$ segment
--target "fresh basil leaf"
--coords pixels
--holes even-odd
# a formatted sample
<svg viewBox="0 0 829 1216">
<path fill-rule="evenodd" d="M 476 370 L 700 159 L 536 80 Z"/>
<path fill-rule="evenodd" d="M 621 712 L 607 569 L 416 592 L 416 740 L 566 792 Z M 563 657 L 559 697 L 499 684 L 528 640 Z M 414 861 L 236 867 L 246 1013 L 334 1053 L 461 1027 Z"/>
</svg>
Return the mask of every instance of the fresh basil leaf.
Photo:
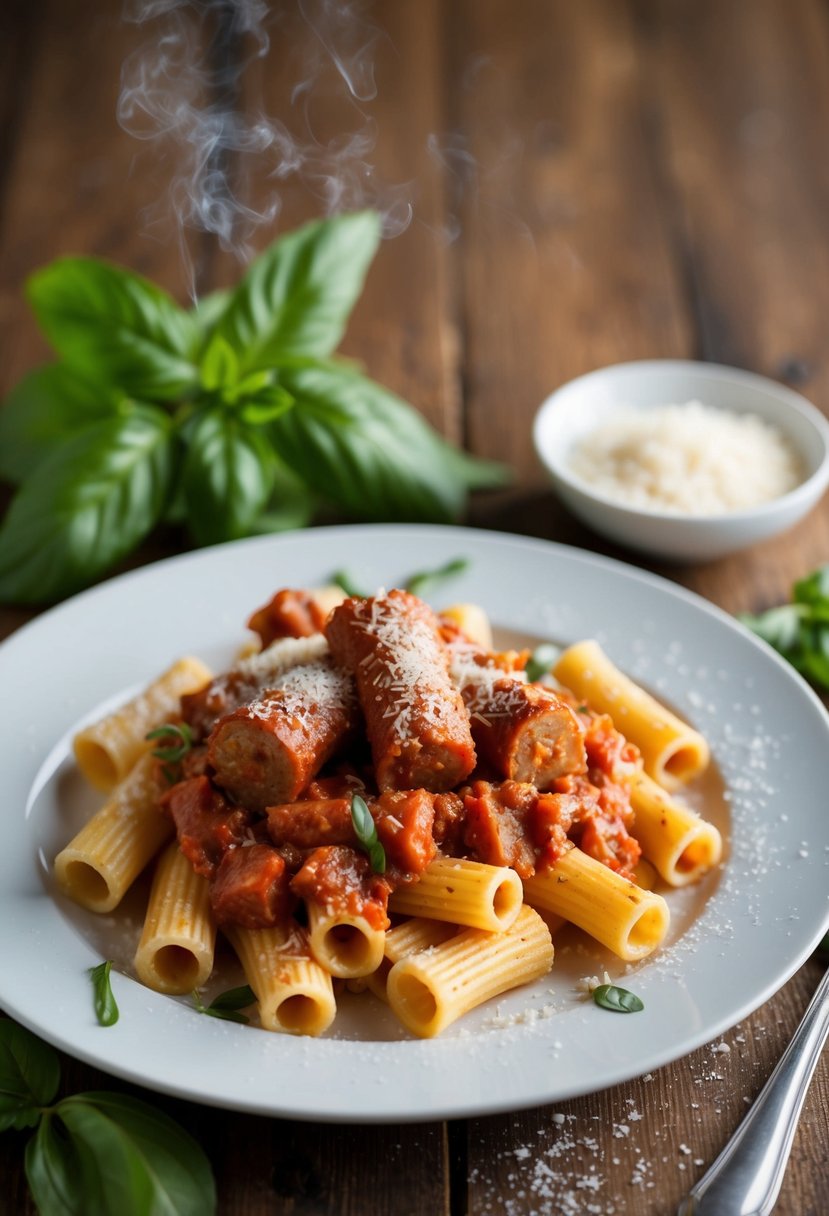
<svg viewBox="0 0 829 1216">
<path fill-rule="evenodd" d="M 216 331 L 236 350 L 242 372 L 274 366 L 282 355 L 327 355 L 339 345 L 349 315 L 361 291 L 364 278 L 380 239 L 380 221 L 377 213 L 366 211 L 311 223 L 280 238 L 251 264 L 217 323 Z"/>
<path fill-rule="evenodd" d="M 219 1019 L 242 1024 L 249 1024 L 249 1018 L 240 1011 L 256 1002 L 256 997 L 249 985 L 244 985 L 226 991 L 214 999 L 209 1006 L 205 1006 L 197 989 L 192 994 L 194 1005 L 199 1013 Z"/>
<path fill-rule="evenodd" d="M 151 741 L 163 739 L 178 740 L 178 743 L 168 747 L 153 749 L 152 755 L 165 762 L 176 763 L 180 762 L 191 749 L 193 744 L 193 736 L 191 728 L 187 722 L 164 724 L 147 733 L 144 739 Z"/>
<path fill-rule="evenodd" d="M 120 560 L 149 532 L 162 513 L 172 478 L 170 417 L 156 408 L 141 406 L 130 414 L 91 426 L 44 459 L 13 500 L 0 532 L 0 599 L 20 603 L 41 603 L 80 589 Z"/>
<path fill-rule="evenodd" d="M 23 1027 L 4 1017 L 0 1022 L 0 1130 L 19 1129 L 36 1124 L 41 1115 L 41 1108 L 53 1102 L 60 1080 L 60 1067 L 57 1053 L 52 1048 Z"/>
<path fill-rule="evenodd" d="M 107 960 L 88 970 L 93 985 L 95 1013 L 99 1024 L 104 1027 L 109 1027 L 117 1023 L 119 1016 L 119 1010 L 111 986 L 110 976 L 112 965 L 112 960 Z"/>
<path fill-rule="evenodd" d="M 295 404 L 293 397 L 283 388 L 278 385 L 269 385 L 259 390 L 255 395 L 247 396 L 239 402 L 239 414 L 244 422 L 254 426 L 263 425 L 274 420 L 289 409 Z"/>
<path fill-rule="evenodd" d="M 44 457 L 76 432 L 115 413 L 122 395 L 111 388 L 93 384 L 64 365 L 55 363 L 42 366 L 22 378 L 7 397 L 0 409 L 0 477 L 18 485 L 31 474 Z"/>
<path fill-rule="evenodd" d="M 448 580 L 464 572 L 469 566 L 469 560 L 465 558 L 456 558 L 433 570 L 422 571 L 410 576 L 406 583 L 406 588 L 410 593 L 421 597 L 431 592 Z"/>
<path fill-rule="evenodd" d="M 188 314 L 202 338 L 202 349 L 204 349 L 209 341 L 217 322 L 225 311 L 231 295 L 230 290 L 217 290 L 199 299 L 191 309 Z"/>
<path fill-rule="evenodd" d="M 243 985 L 225 991 L 217 996 L 211 1003 L 208 1009 L 212 1011 L 234 1011 L 246 1008 L 255 1003 L 257 998 L 251 987 L 247 985 Z"/>
<path fill-rule="evenodd" d="M 279 462 L 276 467 L 275 481 L 265 508 L 252 525 L 251 531 L 256 534 L 265 534 L 301 528 L 310 522 L 314 513 L 316 502 L 314 497 L 305 485 L 296 478 L 291 471 Z"/>
<path fill-rule="evenodd" d="M 829 602 L 829 564 L 820 567 L 804 578 L 794 583 L 793 590 L 793 600 L 797 603 L 828 606 Z"/>
<path fill-rule="evenodd" d="M 549 673 L 560 653 L 560 649 L 551 643 L 544 643 L 537 647 L 533 652 L 525 668 L 528 681 L 533 682 L 539 680 L 543 676 Z"/>
<path fill-rule="evenodd" d="M 364 599 L 369 597 L 369 593 L 360 588 L 356 581 L 353 579 L 349 571 L 345 570 L 337 570 L 331 577 L 331 581 L 342 589 L 348 597 Z"/>
<path fill-rule="evenodd" d="M 91 1205 L 85 1209 L 85 1216 L 147 1216 L 157 1213 L 167 1216 L 198 1216 L 216 1211 L 215 1187 L 209 1165 L 202 1150 L 189 1134 L 160 1111 L 137 1099 L 112 1093 L 97 1092 L 80 1094 L 63 1100 L 55 1109 L 68 1133 L 82 1168 L 78 1181 L 84 1191 L 100 1196 L 101 1208 Z"/>
<path fill-rule="evenodd" d="M 214 333 L 202 357 L 200 364 L 200 375 L 202 386 L 210 392 L 234 385 L 239 379 L 239 361 L 233 348 L 221 334 Z"/>
<path fill-rule="evenodd" d="M 93 379 L 116 385 L 129 394 L 142 399 L 169 401 L 196 388 L 199 380 L 193 358 L 199 335 L 194 319 L 178 307 L 168 294 L 147 280 L 124 269 L 94 258 L 61 258 L 35 273 L 27 283 L 28 296 L 44 334 L 69 366 Z"/>
<path fill-rule="evenodd" d="M 458 516 L 466 501 L 466 487 L 448 444 L 411 407 L 384 388 L 357 374 L 328 365 L 280 370 L 280 382 L 296 400 L 295 407 L 272 423 L 268 430 L 277 453 L 321 496 L 361 518 L 450 521 Z"/>
<path fill-rule="evenodd" d="M 260 429 L 247 426 L 235 413 L 221 409 L 211 409 L 198 417 L 189 433 L 182 477 L 189 527 L 198 544 L 209 544 L 235 539 L 247 535 L 267 502 L 274 482 L 275 463 L 267 442 Z"/>
<path fill-rule="evenodd" d="M 594 1002 L 601 1008 L 615 1012 L 626 1013 L 638 1012 L 644 1010 L 644 1005 L 640 998 L 628 990 L 611 984 L 604 984 L 595 988 L 592 994 Z"/>
<path fill-rule="evenodd" d="M 359 846 L 368 856 L 372 871 L 382 875 L 386 869 L 386 858 L 384 849 L 377 835 L 375 823 L 367 804 L 359 794 L 352 794 L 351 813 L 352 822 Z"/>
<path fill-rule="evenodd" d="M 31 1193 L 40 1216 L 112 1216 L 105 1207 L 101 1190 L 94 1173 L 84 1156 L 79 1155 L 79 1147 L 52 1112 L 46 1112 L 36 1133 L 28 1142 L 25 1153 L 25 1173 Z"/>
<path fill-rule="evenodd" d="M 797 642 L 804 609 L 792 603 L 770 609 L 759 615 L 741 614 L 739 620 L 756 634 L 779 651 L 784 652 L 790 650 Z"/>
</svg>

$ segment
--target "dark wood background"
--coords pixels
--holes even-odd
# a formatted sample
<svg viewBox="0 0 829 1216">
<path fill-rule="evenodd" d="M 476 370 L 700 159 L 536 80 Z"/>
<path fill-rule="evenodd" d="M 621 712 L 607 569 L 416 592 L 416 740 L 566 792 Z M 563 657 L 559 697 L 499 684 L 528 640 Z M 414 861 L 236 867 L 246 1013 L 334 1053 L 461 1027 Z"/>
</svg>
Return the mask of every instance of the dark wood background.
<svg viewBox="0 0 829 1216">
<path fill-rule="evenodd" d="M 825 503 L 786 537 L 717 563 L 668 568 L 610 546 L 573 520 L 550 494 L 530 448 L 530 420 L 540 400 L 558 384 L 600 365 L 643 357 L 691 357 L 747 367 L 793 384 L 829 413 L 829 4 L 818 0 L 379 0 L 366 15 L 384 34 L 374 50 L 378 95 L 361 108 L 378 129 L 373 163 L 388 182 L 410 182 L 415 221 L 402 236 L 383 244 L 343 349 L 365 362 L 371 374 L 417 404 L 446 435 L 482 455 L 506 458 L 517 473 L 515 487 L 474 503 L 471 523 L 550 538 L 633 561 L 688 586 L 728 611 L 758 610 L 787 598 L 792 580 L 829 558 L 829 506 Z M 215 1165 L 222 1216 L 378 1216 L 600 1212 L 652 1216 L 670 1212 L 727 1140 L 786 1045 L 821 974 L 811 961 L 768 1004 L 724 1037 L 730 1052 L 699 1051 L 645 1079 L 551 1108 L 467 1121 L 400 1127 L 337 1127 L 242 1116 L 146 1095 L 196 1131 Z M 143 216 L 168 185 L 172 161 L 121 131 L 114 118 L 122 63 L 148 32 L 121 22 L 115 5 L 79 0 L 7 0 L 0 22 L 0 320 L 4 390 L 46 354 L 20 293 L 27 274 L 59 253 L 97 254 L 125 263 L 184 298 L 188 280 L 163 212 L 150 226 Z M 824 1062 L 812 1086 L 777 1211 L 788 1216 L 825 1213 L 829 1188 L 829 1070 Z M 269 113 L 285 115 L 301 52 L 292 1 L 277 9 L 270 56 L 250 69 L 241 91 L 249 102 L 261 91 Z M 0 1212 L 30 1213 L 21 1163 L 25 1134 L 0 1137 Z M 208 238 L 191 238 L 200 291 L 228 283 L 238 271 Z M 281 227 L 321 214 L 321 204 L 303 185 L 286 184 Z M 127 1087 L 67 1059 L 64 1088 Z M 315 115 L 321 131 L 356 117 L 335 95 L 322 95 Z M 179 551 L 185 540 L 171 531 L 143 548 L 139 561 Z M 0 607 L 0 637 L 11 632 L 32 614 Z"/>
</svg>

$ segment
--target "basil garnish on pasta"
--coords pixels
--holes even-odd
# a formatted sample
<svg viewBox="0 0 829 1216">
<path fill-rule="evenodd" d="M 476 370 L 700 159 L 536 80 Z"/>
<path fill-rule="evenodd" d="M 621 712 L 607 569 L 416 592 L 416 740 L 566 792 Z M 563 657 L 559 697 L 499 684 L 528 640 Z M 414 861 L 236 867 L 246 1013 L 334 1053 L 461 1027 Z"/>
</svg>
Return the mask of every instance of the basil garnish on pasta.
<svg viewBox="0 0 829 1216">
<path fill-rule="evenodd" d="M 112 961 L 107 960 L 88 970 L 93 984 L 95 1014 L 101 1026 L 108 1027 L 114 1025 L 119 1020 L 119 1010 L 112 991 L 110 977 Z"/>
<path fill-rule="evenodd" d="M 405 588 L 412 594 L 423 597 L 445 581 L 464 572 L 469 566 L 469 559 L 459 557 L 451 560 L 444 565 L 433 570 L 422 571 L 414 574 L 406 581 Z"/>
<path fill-rule="evenodd" d="M 612 984 L 604 984 L 595 988 L 592 994 L 594 1002 L 601 1008 L 620 1013 L 629 1013 L 641 1011 L 645 1008 L 640 998 L 630 991 Z"/>
<path fill-rule="evenodd" d="M 543 676 L 549 673 L 560 652 L 559 648 L 551 643 L 544 643 L 537 647 L 533 652 L 526 666 L 527 679 L 531 682 L 537 681 Z"/>
<path fill-rule="evenodd" d="M 364 799 L 359 794 L 353 794 L 351 805 L 351 816 L 354 829 L 360 847 L 368 856 L 372 870 L 378 874 L 384 874 L 386 869 L 386 861 L 385 852 L 377 834 L 374 820 Z"/>
<path fill-rule="evenodd" d="M 151 741 L 164 739 L 179 740 L 170 746 L 155 748 L 152 753 L 156 758 L 168 763 L 179 763 L 192 748 L 193 738 L 190 726 L 186 722 L 165 724 L 151 731 L 146 736 L 146 740 Z"/>
<path fill-rule="evenodd" d="M 249 1019 L 241 1010 L 255 1003 L 256 997 L 253 991 L 249 985 L 243 985 L 228 990 L 220 994 L 206 1007 L 202 1001 L 198 990 L 193 991 L 192 996 L 195 1008 L 201 1014 L 242 1024 L 249 1024 Z"/>
</svg>

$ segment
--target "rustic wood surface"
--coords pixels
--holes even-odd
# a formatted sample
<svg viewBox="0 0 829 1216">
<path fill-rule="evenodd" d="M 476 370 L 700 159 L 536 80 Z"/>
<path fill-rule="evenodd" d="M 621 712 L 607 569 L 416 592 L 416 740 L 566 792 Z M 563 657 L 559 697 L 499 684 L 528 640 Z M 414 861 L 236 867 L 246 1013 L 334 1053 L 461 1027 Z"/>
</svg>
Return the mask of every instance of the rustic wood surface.
<svg viewBox="0 0 829 1216">
<path fill-rule="evenodd" d="M 829 556 L 829 502 L 786 537 L 717 563 L 676 567 L 654 564 L 608 544 L 572 519 L 547 490 L 528 438 L 533 410 L 551 388 L 600 365 L 640 357 L 679 356 L 734 363 L 793 383 L 829 413 L 829 6 L 819 0 L 447 0 L 379 1 L 368 16 L 384 33 L 375 49 L 378 95 L 362 109 L 377 125 L 377 171 L 391 182 L 410 182 L 416 220 L 406 232 L 383 246 L 344 348 L 381 380 L 418 403 L 432 422 L 479 454 L 507 459 L 518 474 L 514 488 L 474 503 L 471 523 L 548 538 L 617 556 L 674 579 L 731 612 L 761 609 L 786 598 L 792 581 Z M 822 970 L 809 961 L 769 1003 L 723 1037 L 728 1053 L 706 1047 L 646 1078 L 548 1108 L 452 1123 L 393 1127 L 338 1127 L 243 1116 L 147 1095 L 196 1131 L 214 1163 L 222 1216 L 342 1216 L 581 1213 L 668 1214 L 717 1154 L 761 1087 L 795 1028 Z M 183 298 L 188 278 L 163 219 L 148 229 L 142 215 L 164 188 L 170 164 L 120 130 L 115 119 L 121 64 L 144 33 L 120 21 L 113 5 L 72 0 L 8 1 L 0 19 L 0 317 L 3 389 L 45 355 L 20 293 L 27 274 L 54 256 L 70 252 L 108 256 L 149 275 Z M 825 1213 L 829 1188 L 829 1068 L 824 1060 L 808 1098 L 777 1210 L 785 1216 Z M 293 76 L 293 26 L 287 18 L 275 28 L 271 55 L 246 84 L 275 113 Z M 0 1212 L 31 1213 L 22 1168 L 24 1133 L 0 1136 Z M 201 291 L 229 282 L 235 267 L 205 240 L 193 238 Z M 301 185 L 287 184 L 282 224 L 320 214 L 321 204 Z M 125 1085 L 67 1059 L 65 1090 Z M 180 551 L 183 538 L 171 532 L 143 549 L 139 561 Z M 0 607 L 0 638 L 24 623 L 32 613 Z M 337 130 L 337 99 L 322 97 L 318 122 Z"/>
</svg>

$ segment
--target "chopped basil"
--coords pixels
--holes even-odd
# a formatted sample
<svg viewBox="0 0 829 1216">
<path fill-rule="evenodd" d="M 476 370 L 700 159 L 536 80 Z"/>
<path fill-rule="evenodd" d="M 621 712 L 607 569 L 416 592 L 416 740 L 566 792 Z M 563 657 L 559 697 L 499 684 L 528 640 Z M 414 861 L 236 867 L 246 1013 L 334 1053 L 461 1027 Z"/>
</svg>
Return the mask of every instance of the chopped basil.
<svg viewBox="0 0 829 1216">
<path fill-rule="evenodd" d="M 111 988 L 110 975 L 112 964 L 112 960 L 107 960 L 88 970 L 93 986 L 95 1014 L 100 1025 L 106 1027 L 114 1025 L 119 1020 L 119 1011 Z"/>
<path fill-rule="evenodd" d="M 601 1008 L 620 1013 L 629 1013 L 641 1011 L 645 1008 L 640 998 L 630 991 L 612 984 L 603 984 L 594 989 L 592 994 L 594 1002 Z"/>
<path fill-rule="evenodd" d="M 406 581 L 405 587 L 410 593 L 421 597 L 437 585 L 465 571 L 470 565 L 469 559 L 459 557 L 451 560 L 444 565 L 433 570 L 422 571 L 414 574 Z"/>
<path fill-rule="evenodd" d="M 209 1016 L 242 1024 L 249 1024 L 249 1019 L 241 1010 L 255 1003 L 256 997 L 249 985 L 242 985 L 228 990 L 218 995 L 209 1006 L 205 1006 L 202 1001 L 198 990 L 193 990 L 192 996 L 196 1010 L 200 1013 Z"/>
<path fill-rule="evenodd" d="M 560 652 L 558 647 L 550 643 L 544 643 L 537 647 L 533 652 L 526 666 L 527 679 L 531 682 L 537 681 L 543 676 L 549 673 Z"/>
<path fill-rule="evenodd" d="M 338 586 L 350 597 L 363 599 L 368 598 L 368 593 L 358 587 L 352 578 L 350 572 L 346 570 L 338 570 L 332 576 L 332 582 Z"/>
<path fill-rule="evenodd" d="M 193 744 L 192 732 L 187 722 L 168 723 L 158 727 L 148 733 L 145 737 L 148 741 L 163 739 L 178 740 L 178 744 L 174 746 L 155 748 L 152 752 L 153 756 L 167 763 L 179 763 L 191 749 Z"/>
<path fill-rule="evenodd" d="M 359 844 L 368 856 L 372 870 L 378 874 L 384 874 L 386 869 L 386 859 L 383 847 L 378 838 L 373 817 L 364 799 L 359 794 L 353 794 L 351 805 L 351 816 L 354 829 Z"/>
</svg>

